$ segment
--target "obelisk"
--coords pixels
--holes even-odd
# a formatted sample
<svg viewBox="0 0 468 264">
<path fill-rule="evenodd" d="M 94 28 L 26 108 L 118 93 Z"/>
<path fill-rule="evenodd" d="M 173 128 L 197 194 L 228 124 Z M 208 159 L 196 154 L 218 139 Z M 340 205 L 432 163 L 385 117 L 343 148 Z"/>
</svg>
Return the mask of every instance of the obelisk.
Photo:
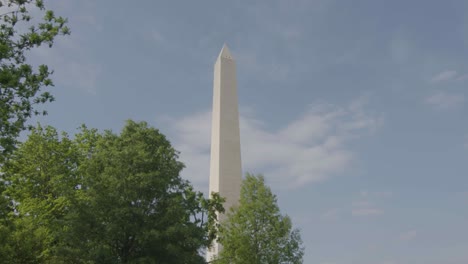
<svg viewBox="0 0 468 264">
<path fill-rule="evenodd" d="M 214 81 L 213 98 L 212 121 L 211 146 L 210 176 L 209 189 L 210 194 L 215 191 L 222 197 L 226 198 L 224 205 L 226 212 L 239 201 L 242 176 L 241 161 L 240 138 L 239 119 L 237 89 L 236 72 L 236 63 L 225 43 L 214 65 Z M 221 245 L 215 242 L 207 253 L 207 259 L 208 261 L 217 256 L 221 249 Z M 224 214 L 218 215 L 218 221 L 222 222 L 225 218 Z"/>
</svg>

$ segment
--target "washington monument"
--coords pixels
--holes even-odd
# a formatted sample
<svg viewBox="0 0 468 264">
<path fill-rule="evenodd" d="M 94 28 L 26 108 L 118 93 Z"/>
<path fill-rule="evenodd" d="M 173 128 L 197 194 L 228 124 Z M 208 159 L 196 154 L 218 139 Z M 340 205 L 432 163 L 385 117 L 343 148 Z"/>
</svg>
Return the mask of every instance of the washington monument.
<svg viewBox="0 0 468 264">
<path fill-rule="evenodd" d="M 236 66 L 235 61 L 226 45 L 224 45 L 216 61 L 214 68 L 214 77 L 213 100 L 212 121 L 211 144 L 210 176 L 209 187 L 209 193 L 218 192 L 220 196 L 226 198 L 224 205 L 226 212 L 239 201 L 242 176 L 241 162 L 239 120 L 236 73 Z M 207 259 L 208 261 L 219 254 L 222 246 L 215 241 L 207 253 Z M 218 218 L 221 223 L 226 217 L 222 213 Z"/>
</svg>

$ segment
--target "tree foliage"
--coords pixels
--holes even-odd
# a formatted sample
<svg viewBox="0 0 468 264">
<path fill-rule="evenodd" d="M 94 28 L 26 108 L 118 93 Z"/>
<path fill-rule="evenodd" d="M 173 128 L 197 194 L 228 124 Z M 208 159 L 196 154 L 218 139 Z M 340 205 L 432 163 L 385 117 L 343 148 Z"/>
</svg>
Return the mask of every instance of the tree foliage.
<svg viewBox="0 0 468 264">
<path fill-rule="evenodd" d="M 219 240 L 223 247 L 219 257 L 215 263 L 269 264 L 292 263 L 302 263 L 303 251 L 299 230 L 292 228 L 292 224 L 289 217 L 281 214 L 278 206 L 276 197 L 271 191 L 269 187 L 265 185 L 264 177 L 260 175 L 256 176 L 247 174 L 242 184 L 240 201 L 238 207 L 234 207 L 228 214 L 227 220 L 221 224 L 219 232 Z"/>
<path fill-rule="evenodd" d="M 7 197 L 9 212 L 0 230 L 12 230 L 7 233 L 8 239 L 0 241 L 0 257 L 10 263 L 205 263 L 200 251 L 212 242 L 214 226 L 206 217 L 221 209 L 221 199 L 216 194 L 212 200 L 205 199 L 201 193 L 194 191 L 190 184 L 179 175 L 184 166 L 178 159 L 178 155 L 163 134 L 143 122 L 139 123 L 129 121 L 119 135 L 108 131 L 103 133 L 83 127 L 73 140 L 65 134 L 59 135 L 55 129 L 50 127 L 33 129 L 27 141 L 19 145 L 2 169 L 6 189 L 3 194 Z"/>
<path fill-rule="evenodd" d="M 59 135 L 53 127 L 38 127 L 32 130 L 28 140 L 22 144 L 12 155 L 2 168 L 3 176 L 6 182 L 6 189 L 3 194 L 9 201 L 9 214 L 4 224 L 10 229 L 8 241 L 2 243 L 2 247 L 10 251 L 3 259 L 9 259 L 8 263 L 43 263 L 54 259 L 54 255 L 61 246 L 61 237 L 66 231 L 66 216 L 72 209 L 70 198 L 79 182 L 77 171 L 79 156 L 76 147 L 66 134 Z"/>
<path fill-rule="evenodd" d="M 80 198 L 81 218 L 78 222 L 82 225 L 76 235 L 82 235 L 81 241 L 91 237 L 93 242 L 86 245 L 93 259 L 100 263 L 106 262 L 113 263 L 126 263 L 137 261 L 143 263 L 204 263 L 197 250 L 209 244 L 207 224 L 198 216 L 207 210 L 201 193 L 195 193 L 189 183 L 178 176 L 184 165 L 177 160 L 178 155 L 164 136 L 155 129 L 148 127 L 146 123 L 137 123 L 129 121 L 119 136 L 108 131 L 98 138 L 90 157 L 80 166 L 84 180 L 81 191 L 87 194 Z M 90 130 L 80 136 L 87 138 L 93 136 Z"/>
<path fill-rule="evenodd" d="M 11 152 L 15 145 L 16 139 L 20 132 L 25 129 L 25 123 L 32 115 L 47 114 L 37 110 L 36 105 L 53 101 L 53 96 L 48 92 L 41 92 L 41 88 L 54 85 L 49 76 L 53 73 L 45 64 L 34 67 L 27 61 L 27 52 L 44 44 L 52 48 L 56 35 L 66 35 L 70 33 L 64 18 L 55 15 L 52 10 L 46 10 L 42 0 L 0 0 L 0 18 L 1 22 L 0 29 L 0 163 L 5 153 Z M 42 21 L 35 21 L 28 9 L 37 8 L 43 16 Z"/>
</svg>

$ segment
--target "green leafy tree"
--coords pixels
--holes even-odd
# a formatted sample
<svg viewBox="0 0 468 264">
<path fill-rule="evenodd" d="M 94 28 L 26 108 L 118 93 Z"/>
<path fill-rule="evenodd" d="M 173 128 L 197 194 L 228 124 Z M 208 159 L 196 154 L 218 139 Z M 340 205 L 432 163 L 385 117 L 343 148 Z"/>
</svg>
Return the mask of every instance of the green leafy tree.
<svg viewBox="0 0 468 264">
<path fill-rule="evenodd" d="M 221 223 L 219 234 L 219 240 L 223 246 L 223 248 L 218 259 L 215 263 L 263 264 L 298 263 L 302 263 L 303 249 L 299 231 L 296 229 L 292 229 L 292 224 L 289 217 L 281 214 L 278 206 L 276 197 L 271 191 L 269 187 L 265 185 L 264 177 L 260 175 L 256 176 L 247 174 L 242 184 L 240 201 L 238 207 L 234 207 L 228 214 L 227 220 Z"/>
<path fill-rule="evenodd" d="M 208 246 L 214 237 L 212 232 L 213 226 L 204 216 L 221 208 L 220 197 L 216 196 L 214 200 L 206 200 L 201 193 L 194 192 L 189 183 L 181 178 L 179 174 L 184 166 L 178 159 L 178 153 L 158 130 L 150 127 L 144 122 L 138 123 L 129 120 L 120 135 L 108 131 L 98 136 L 95 131 L 85 129 L 77 138 L 85 157 L 80 167 L 79 171 L 83 178 L 82 186 L 78 192 L 76 223 L 72 238 L 77 244 L 71 248 L 86 248 L 87 261 L 94 263 L 205 263 L 199 251 Z"/>
<path fill-rule="evenodd" d="M 12 153 L 11 157 L 2 167 L 3 177 L 7 184 L 3 195 L 9 202 L 7 219 L 3 221 L 2 226 L 10 231 L 7 241 L 1 241 L 1 247 L 5 250 L 3 258 L 8 263 L 56 263 L 56 255 L 62 246 L 63 236 L 67 231 L 68 225 L 67 216 L 72 209 L 71 199 L 79 182 L 77 175 L 79 156 L 78 150 L 73 141 L 65 134 L 59 135 L 54 128 L 38 126 L 31 131 L 28 140 L 20 144 L 18 149 Z"/>
<path fill-rule="evenodd" d="M 0 216 L 0 262 L 11 263 L 205 263 L 200 251 L 209 245 L 215 237 L 213 215 L 222 210 L 222 200 L 218 195 L 206 200 L 200 192 L 195 192 L 189 183 L 181 178 L 179 174 L 184 165 L 178 161 L 178 155 L 163 134 L 143 122 L 139 123 L 130 120 L 119 135 L 108 131 L 101 133 L 83 126 L 80 133 L 72 140 L 65 134 L 60 134 L 52 127 L 35 127 L 26 141 L 20 144 L 0 169 L 5 189 L 1 196 L 6 199 L 0 205 L 7 209 Z"/>
<path fill-rule="evenodd" d="M 34 68 L 27 60 L 27 52 L 44 44 L 51 47 L 57 35 L 66 35 L 70 33 L 66 23 L 66 19 L 55 15 L 53 11 L 45 9 L 43 0 L 0 0 L 0 121 L 0 165 L 5 154 L 11 152 L 16 144 L 16 139 L 20 132 L 26 128 L 26 121 L 33 115 L 46 114 L 46 112 L 37 110 L 37 105 L 53 101 L 52 95 L 48 92 L 41 92 L 41 88 L 54 85 L 49 77 L 53 73 L 45 64 Z M 43 16 L 43 20 L 38 22 L 32 18 L 28 10 L 35 7 L 40 10 Z"/>
</svg>

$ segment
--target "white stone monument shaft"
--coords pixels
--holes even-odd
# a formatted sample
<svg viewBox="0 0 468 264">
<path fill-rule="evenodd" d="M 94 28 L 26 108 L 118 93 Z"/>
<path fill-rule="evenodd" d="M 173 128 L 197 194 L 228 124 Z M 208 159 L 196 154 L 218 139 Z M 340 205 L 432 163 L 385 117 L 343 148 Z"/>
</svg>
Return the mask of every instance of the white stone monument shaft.
<svg viewBox="0 0 468 264">
<path fill-rule="evenodd" d="M 242 177 L 240 139 L 239 118 L 236 75 L 236 64 L 227 46 L 224 45 L 218 57 L 214 67 L 214 80 L 213 99 L 212 122 L 211 145 L 210 177 L 209 188 L 210 196 L 212 192 L 218 192 L 220 196 L 227 198 L 224 207 L 227 213 L 233 205 L 237 205 L 239 200 Z M 208 260 L 217 255 L 221 249 L 219 243 L 214 243 L 207 255 Z M 225 215 L 223 214 L 218 216 L 221 222 L 225 219 Z"/>
</svg>

